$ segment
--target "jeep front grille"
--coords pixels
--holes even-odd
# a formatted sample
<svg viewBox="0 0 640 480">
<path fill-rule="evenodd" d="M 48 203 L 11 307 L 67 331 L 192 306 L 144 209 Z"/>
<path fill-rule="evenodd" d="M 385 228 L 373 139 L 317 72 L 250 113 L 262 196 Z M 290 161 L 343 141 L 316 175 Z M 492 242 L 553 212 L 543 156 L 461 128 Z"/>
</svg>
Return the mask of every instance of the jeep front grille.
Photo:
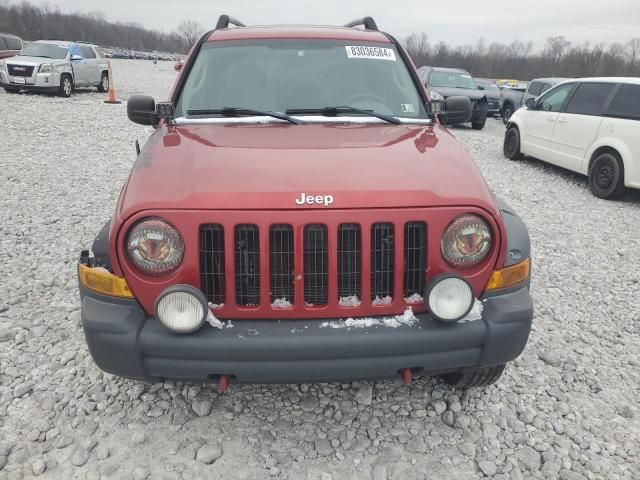
<svg viewBox="0 0 640 480">
<path fill-rule="evenodd" d="M 359 312 L 371 314 L 371 306 L 381 307 L 381 311 L 402 310 L 405 298 L 423 294 L 427 268 L 427 223 L 409 218 L 401 221 L 314 223 L 279 223 L 263 224 L 243 223 L 205 224 L 200 226 L 200 285 L 209 302 L 231 308 L 255 310 L 256 317 L 265 312 L 279 310 L 283 318 L 288 318 L 282 310 L 292 309 L 302 315 L 311 316 L 313 311 L 331 306 L 345 309 L 345 315 Z M 244 215 L 240 221 L 245 221 L 251 215 Z M 385 217 L 382 211 L 377 218 Z"/>
<path fill-rule="evenodd" d="M 260 304 L 260 255 L 259 232 L 257 225 L 244 224 L 235 226 L 235 276 L 236 304 L 242 306 L 253 306 Z"/>
</svg>

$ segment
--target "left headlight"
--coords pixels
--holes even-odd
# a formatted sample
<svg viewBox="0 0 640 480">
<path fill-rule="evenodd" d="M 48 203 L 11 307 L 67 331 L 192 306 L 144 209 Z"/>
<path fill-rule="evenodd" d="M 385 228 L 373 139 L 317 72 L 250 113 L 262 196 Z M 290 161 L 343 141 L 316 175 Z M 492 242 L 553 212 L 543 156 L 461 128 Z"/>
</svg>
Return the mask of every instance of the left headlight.
<svg viewBox="0 0 640 480">
<path fill-rule="evenodd" d="M 126 241 L 126 249 L 129 258 L 138 269 L 144 273 L 155 276 L 164 275 L 176 269 L 182 261 L 184 254 L 184 243 L 182 237 L 176 228 L 167 222 L 159 218 L 147 218 L 135 224 L 128 234 Z"/>
<path fill-rule="evenodd" d="M 52 65 L 50 64 L 41 64 L 39 68 L 39 73 L 51 73 L 52 69 Z"/>
<path fill-rule="evenodd" d="M 464 214 L 454 219 L 446 229 L 442 237 L 441 244 L 441 253 L 446 262 L 453 267 L 459 269 L 466 269 L 471 268 L 477 265 L 485 259 L 491 248 L 492 242 L 491 230 L 485 221 L 477 215 L 471 214 Z"/>
<path fill-rule="evenodd" d="M 194 287 L 189 285 L 175 285 L 166 289 L 158 298 L 155 305 L 155 310 L 156 318 L 166 327 L 174 332 L 183 334 L 190 333 L 200 328 L 204 323 L 208 314 L 208 306 L 206 298 L 203 293 Z"/>
</svg>

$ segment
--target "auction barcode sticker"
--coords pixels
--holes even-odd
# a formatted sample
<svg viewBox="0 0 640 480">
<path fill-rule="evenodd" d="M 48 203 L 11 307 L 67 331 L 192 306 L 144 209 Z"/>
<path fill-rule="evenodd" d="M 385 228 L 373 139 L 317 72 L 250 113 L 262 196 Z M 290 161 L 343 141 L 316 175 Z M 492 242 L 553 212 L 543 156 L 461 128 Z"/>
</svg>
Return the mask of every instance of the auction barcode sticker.
<svg viewBox="0 0 640 480">
<path fill-rule="evenodd" d="M 390 48 L 363 46 L 345 46 L 348 58 L 361 59 L 372 59 L 396 61 L 396 58 L 394 50 Z"/>
</svg>

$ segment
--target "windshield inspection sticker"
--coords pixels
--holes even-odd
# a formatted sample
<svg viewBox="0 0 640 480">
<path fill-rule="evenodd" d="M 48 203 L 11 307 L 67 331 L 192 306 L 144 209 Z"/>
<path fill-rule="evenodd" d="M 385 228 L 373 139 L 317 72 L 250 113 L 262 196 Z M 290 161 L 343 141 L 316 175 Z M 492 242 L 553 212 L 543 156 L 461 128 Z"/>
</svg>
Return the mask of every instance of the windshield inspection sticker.
<svg viewBox="0 0 640 480">
<path fill-rule="evenodd" d="M 396 58 L 394 50 L 390 48 L 363 46 L 345 46 L 348 58 L 357 59 L 372 59 L 383 60 L 396 61 Z"/>
<path fill-rule="evenodd" d="M 412 104 L 401 104 L 401 108 L 403 113 L 415 113 L 415 106 Z"/>
</svg>

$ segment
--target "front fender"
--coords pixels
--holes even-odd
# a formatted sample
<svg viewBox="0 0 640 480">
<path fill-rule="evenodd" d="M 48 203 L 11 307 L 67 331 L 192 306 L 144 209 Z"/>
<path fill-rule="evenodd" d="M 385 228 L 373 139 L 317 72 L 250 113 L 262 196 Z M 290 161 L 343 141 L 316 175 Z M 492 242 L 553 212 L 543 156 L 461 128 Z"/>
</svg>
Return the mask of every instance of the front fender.
<svg viewBox="0 0 640 480">
<path fill-rule="evenodd" d="M 496 202 L 502 216 L 507 238 L 507 252 L 505 257 L 504 268 L 516 264 L 531 256 L 531 244 L 528 230 L 524 222 L 504 200 L 496 197 Z"/>
</svg>

